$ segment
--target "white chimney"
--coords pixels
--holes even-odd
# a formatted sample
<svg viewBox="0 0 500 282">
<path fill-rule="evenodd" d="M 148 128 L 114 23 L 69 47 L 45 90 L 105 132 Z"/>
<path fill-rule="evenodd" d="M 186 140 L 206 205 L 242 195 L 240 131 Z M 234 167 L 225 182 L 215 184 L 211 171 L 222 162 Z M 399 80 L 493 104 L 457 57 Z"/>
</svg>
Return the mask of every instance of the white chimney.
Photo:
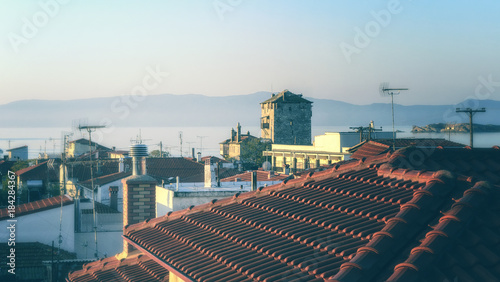
<svg viewBox="0 0 500 282">
<path fill-rule="evenodd" d="M 215 183 L 216 179 L 216 175 L 215 170 L 216 165 L 211 163 L 211 162 L 210 158 L 209 158 L 205 160 L 205 172 L 204 170 L 205 186 L 207 188 L 212 187 L 212 184 Z"/>
<path fill-rule="evenodd" d="M 124 160 L 125 159 L 121 158 L 119 160 L 119 172 L 123 172 L 125 171 L 125 167 Z"/>
</svg>

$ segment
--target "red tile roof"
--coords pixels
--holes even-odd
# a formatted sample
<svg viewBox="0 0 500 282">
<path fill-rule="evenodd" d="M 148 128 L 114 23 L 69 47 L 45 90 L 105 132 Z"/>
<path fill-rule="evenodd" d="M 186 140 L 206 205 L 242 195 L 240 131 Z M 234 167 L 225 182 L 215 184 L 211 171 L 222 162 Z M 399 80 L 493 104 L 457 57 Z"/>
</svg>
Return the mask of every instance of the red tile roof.
<svg viewBox="0 0 500 282">
<path fill-rule="evenodd" d="M 269 177 L 269 172 L 267 171 L 262 171 L 258 170 L 256 171 L 257 175 L 257 181 L 280 181 L 290 176 L 287 175 L 280 174 L 272 175 L 270 179 Z M 222 182 L 235 182 L 238 177 L 240 181 L 251 181 L 251 176 L 252 172 L 248 171 L 243 173 L 221 179 Z"/>
<path fill-rule="evenodd" d="M 131 172 L 118 172 L 114 173 L 95 178 L 94 179 L 94 185 L 103 185 L 122 179 L 127 177 L 131 175 Z M 78 183 L 86 187 L 91 187 L 91 180 L 89 179 L 88 180 Z"/>
<path fill-rule="evenodd" d="M 486 281 L 500 277 L 500 249 L 500 189 L 498 176 L 500 172 L 500 148 L 486 149 L 449 149 L 435 148 L 431 150 L 414 147 L 396 151 L 391 155 L 385 154 L 336 165 L 330 169 L 243 194 L 176 212 L 127 227 L 123 238 L 164 267 L 192 280 L 209 281 L 384 281 L 390 278 L 400 281 L 454 281 Z"/>
<path fill-rule="evenodd" d="M 142 281 L 140 282 L 156 281 L 169 282 L 169 275 L 168 271 L 151 259 L 143 255 L 135 255 L 124 259 L 119 260 L 115 257 L 110 257 L 84 265 L 82 270 L 73 272 L 68 275 L 67 281 L 74 282 L 100 281 L 104 282 L 115 281 L 119 282 Z"/>
<path fill-rule="evenodd" d="M 373 140 L 365 141 L 353 147 L 349 151 L 352 153 L 351 158 L 357 159 L 361 159 L 365 157 L 373 156 L 385 153 L 392 150 L 393 143 L 393 139 L 377 139 Z M 419 148 L 434 148 L 438 147 L 449 148 L 462 148 L 466 145 L 439 138 L 400 138 L 396 140 L 395 145 L 396 149 L 399 149 L 412 146 Z"/>
<path fill-rule="evenodd" d="M 15 217 L 17 217 L 33 213 L 51 209 L 61 207 L 61 199 L 60 195 L 55 197 L 49 198 L 36 201 L 16 206 L 15 213 Z M 7 208 L 3 208 L 5 209 L 0 209 L 0 220 L 9 219 L 9 212 Z M 62 196 L 63 205 L 73 204 L 73 199 L 67 195 Z"/>
</svg>

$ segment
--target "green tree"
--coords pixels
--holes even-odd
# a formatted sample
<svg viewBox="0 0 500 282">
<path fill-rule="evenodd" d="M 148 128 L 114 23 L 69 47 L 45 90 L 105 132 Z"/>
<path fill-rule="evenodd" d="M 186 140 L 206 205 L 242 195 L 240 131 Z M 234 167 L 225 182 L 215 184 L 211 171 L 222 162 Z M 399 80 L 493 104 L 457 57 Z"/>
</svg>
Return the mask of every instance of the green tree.
<svg viewBox="0 0 500 282">
<path fill-rule="evenodd" d="M 244 165 L 245 169 L 256 169 L 261 166 L 266 160 L 263 155 L 263 151 L 270 149 L 270 144 L 266 142 L 262 142 L 261 138 L 256 138 L 254 139 L 246 140 L 241 144 L 240 151 L 240 159 Z"/>
<path fill-rule="evenodd" d="M 160 150 L 154 150 L 150 152 L 149 157 L 152 157 L 157 158 L 161 157 L 160 154 Z M 165 151 L 161 151 L 163 152 L 162 156 L 164 157 L 168 157 L 171 155 L 167 152 Z"/>
<path fill-rule="evenodd" d="M 12 166 L 10 170 L 14 172 L 18 171 L 19 170 L 26 168 L 30 166 L 30 162 L 27 160 L 25 161 L 18 161 Z"/>
</svg>

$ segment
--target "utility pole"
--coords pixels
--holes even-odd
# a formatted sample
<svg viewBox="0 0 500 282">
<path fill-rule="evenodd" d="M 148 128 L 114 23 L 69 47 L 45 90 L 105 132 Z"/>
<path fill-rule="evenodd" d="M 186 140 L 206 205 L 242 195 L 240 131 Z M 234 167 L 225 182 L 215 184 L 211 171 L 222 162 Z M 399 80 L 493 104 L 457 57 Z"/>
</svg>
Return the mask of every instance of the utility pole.
<svg viewBox="0 0 500 282">
<path fill-rule="evenodd" d="M 79 130 L 86 130 L 89 134 L 89 150 L 90 170 L 91 184 L 92 190 L 93 218 L 93 224 L 95 244 L 95 255 L 94 253 L 95 258 L 98 258 L 98 252 L 97 231 L 96 220 L 95 199 L 95 191 L 93 173 L 92 152 L 92 148 L 91 133 L 96 130 L 100 128 L 104 128 L 106 126 L 79 126 Z"/>
<path fill-rule="evenodd" d="M 469 115 L 470 131 L 470 147 L 473 148 L 473 117 L 475 113 L 482 112 L 486 112 L 485 108 L 484 107 L 479 109 L 463 108 L 456 108 L 456 112 L 459 113 L 464 112 L 462 113 L 466 113 Z"/>
</svg>

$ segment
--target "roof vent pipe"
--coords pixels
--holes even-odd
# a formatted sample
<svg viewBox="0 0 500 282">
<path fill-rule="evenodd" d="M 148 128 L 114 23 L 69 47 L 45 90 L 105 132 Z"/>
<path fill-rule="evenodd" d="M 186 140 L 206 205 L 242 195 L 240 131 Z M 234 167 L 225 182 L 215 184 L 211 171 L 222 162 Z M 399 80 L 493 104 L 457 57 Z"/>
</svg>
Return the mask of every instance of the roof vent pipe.
<svg viewBox="0 0 500 282">
<path fill-rule="evenodd" d="M 143 144 L 135 144 L 130 146 L 130 150 L 129 154 L 132 158 L 133 171 L 132 172 L 133 175 L 146 175 L 146 157 L 148 154 L 147 146 Z"/>
</svg>

